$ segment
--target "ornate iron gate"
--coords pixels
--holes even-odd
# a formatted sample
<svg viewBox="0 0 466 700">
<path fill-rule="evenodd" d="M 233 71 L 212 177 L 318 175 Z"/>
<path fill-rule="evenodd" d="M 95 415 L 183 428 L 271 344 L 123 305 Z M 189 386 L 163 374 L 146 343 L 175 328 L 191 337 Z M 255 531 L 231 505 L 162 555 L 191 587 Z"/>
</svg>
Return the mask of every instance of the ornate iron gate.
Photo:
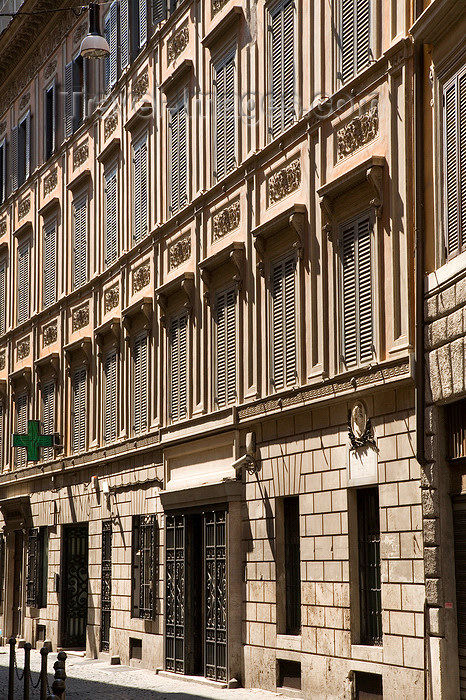
<svg viewBox="0 0 466 700">
<path fill-rule="evenodd" d="M 106 520 L 102 522 L 102 555 L 101 578 L 101 651 L 109 651 L 110 643 L 111 611 L 112 562 L 112 520 Z"/>
<path fill-rule="evenodd" d="M 226 510 L 213 510 L 208 512 L 167 515 L 166 520 L 166 669 L 181 673 L 199 673 L 216 680 L 227 680 L 227 657 Z"/>
<path fill-rule="evenodd" d="M 64 531 L 63 585 L 62 646 L 68 647 L 85 648 L 86 644 L 87 611 L 88 593 L 88 525 L 81 525 L 65 526 Z"/>
</svg>

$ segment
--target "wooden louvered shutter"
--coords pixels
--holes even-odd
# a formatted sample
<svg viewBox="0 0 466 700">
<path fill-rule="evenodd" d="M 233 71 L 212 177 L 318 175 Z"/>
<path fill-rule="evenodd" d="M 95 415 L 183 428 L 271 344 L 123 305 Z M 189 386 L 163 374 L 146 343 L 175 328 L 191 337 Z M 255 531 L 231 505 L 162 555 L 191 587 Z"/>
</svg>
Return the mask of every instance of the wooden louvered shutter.
<svg viewBox="0 0 466 700">
<path fill-rule="evenodd" d="M 109 45 L 110 50 L 110 54 L 105 60 L 105 88 L 108 93 L 116 83 L 118 70 L 117 67 L 118 43 L 117 28 L 117 8 L 118 4 L 115 0 L 111 5 L 105 20 L 105 36 Z"/>
<path fill-rule="evenodd" d="M 340 40 L 341 60 L 341 82 L 347 82 L 370 62 L 371 34 L 370 0 L 341 0 Z"/>
<path fill-rule="evenodd" d="M 296 338 L 296 264 L 294 256 L 278 263 L 273 267 L 271 284 L 272 288 L 272 378 L 275 389 L 280 389 L 287 385 L 295 383 L 296 377 L 297 357 Z"/>
<path fill-rule="evenodd" d="M 130 23 L 129 18 L 129 0 L 120 0 L 120 60 L 121 70 L 124 70 L 130 62 L 130 46 L 129 27 Z"/>
<path fill-rule="evenodd" d="M 6 327 L 6 263 L 3 261 L 0 265 L 0 334 L 5 333 Z"/>
<path fill-rule="evenodd" d="M 295 31 L 294 27 L 295 23 L 295 6 L 293 1 L 284 6 L 283 15 L 283 128 L 285 129 L 293 123 L 295 116 L 294 106 L 295 96 Z"/>
<path fill-rule="evenodd" d="M 0 468 L 4 467 L 3 466 L 4 460 L 4 404 L 0 401 Z M 0 542 L 0 572 L 1 574 L 2 564 L 1 559 L 2 555 L 1 546 L 1 540 Z M 0 586 L 1 584 L 1 577 L 0 575 Z M 1 602 L 1 595 L 0 600 Z"/>
<path fill-rule="evenodd" d="M 5 138 L 0 145 L 0 205 L 5 201 L 7 195 L 6 182 L 6 170 L 7 166 L 6 157 L 6 143 Z"/>
<path fill-rule="evenodd" d="M 118 243 L 117 238 L 118 234 L 117 219 L 117 178 L 116 171 L 114 171 L 106 177 L 105 184 L 105 264 L 110 265 L 116 260 L 118 253 Z"/>
<path fill-rule="evenodd" d="M 18 127 L 14 127 L 11 132 L 10 155 L 11 184 L 12 192 L 14 192 L 18 187 Z"/>
<path fill-rule="evenodd" d="M 361 362 L 371 361 L 373 354 L 373 325 L 372 302 L 371 263 L 371 231 L 369 219 L 366 218 L 359 221 L 357 227 L 357 265 L 358 287 L 358 316 L 359 338 L 359 354 Z"/>
<path fill-rule="evenodd" d="M 176 213 L 186 204 L 187 198 L 187 130 L 186 107 L 183 103 L 170 111 L 170 188 L 171 192 L 170 199 L 170 210 L 172 214 Z"/>
<path fill-rule="evenodd" d="M 355 37 L 354 4 L 354 0 L 341 0 L 341 29 L 340 33 L 341 51 L 341 78 L 342 82 L 346 82 L 354 75 L 354 51 Z"/>
<path fill-rule="evenodd" d="M 355 226 L 352 224 L 343 228 L 342 235 L 342 280 L 343 302 L 342 306 L 343 318 L 343 357 L 346 367 L 356 363 L 357 359 L 356 309 L 357 303 L 356 272 L 355 237 Z"/>
<path fill-rule="evenodd" d="M 271 85 L 272 98 L 271 109 L 271 126 L 272 136 L 275 137 L 291 124 L 294 120 L 295 80 L 295 7 L 294 2 L 288 2 L 275 12 L 271 19 L 271 70 L 272 74 Z"/>
<path fill-rule="evenodd" d="M 139 0 L 139 4 L 138 8 L 139 14 L 139 48 L 142 48 L 145 44 L 147 40 L 147 0 Z"/>
<path fill-rule="evenodd" d="M 87 371 L 85 367 L 74 370 L 73 381 L 73 394 L 72 417 L 72 436 L 71 440 L 73 453 L 84 451 L 86 447 L 86 423 L 87 409 L 86 405 L 87 399 Z"/>
<path fill-rule="evenodd" d="M 17 297 L 18 301 L 17 314 L 17 322 L 21 323 L 29 318 L 29 290 L 30 250 L 29 243 L 26 243 L 18 249 L 18 282 Z"/>
<path fill-rule="evenodd" d="M 25 181 L 29 178 L 31 171 L 31 160 L 32 156 L 31 143 L 31 113 L 28 111 L 24 121 L 25 123 L 25 147 L 24 156 L 25 160 L 24 167 L 24 171 Z"/>
<path fill-rule="evenodd" d="M 185 206 L 187 199 L 187 121 L 186 106 L 183 102 L 179 110 L 179 205 L 180 209 Z"/>
<path fill-rule="evenodd" d="M 370 53 L 370 0 L 356 0 L 356 68 L 357 72 L 364 68 L 369 62 L 371 56 Z"/>
<path fill-rule="evenodd" d="M 466 72 L 457 78 L 444 92 L 445 152 L 446 246 L 448 256 L 454 255 L 461 251 L 466 244 Z"/>
<path fill-rule="evenodd" d="M 134 241 L 138 242 L 148 234 L 148 183 L 147 140 L 145 139 L 141 143 L 136 146 L 134 150 L 134 160 L 133 164 L 134 180 Z"/>
<path fill-rule="evenodd" d="M 466 72 L 459 77 L 458 86 L 458 95 L 459 111 L 458 126 L 459 130 L 458 139 L 459 146 L 458 151 L 458 168 L 459 172 L 458 176 L 458 180 L 460 212 L 459 217 L 461 229 L 460 238 L 462 247 L 466 246 Z"/>
<path fill-rule="evenodd" d="M 43 285 L 44 283 L 43 294 L 43 306 L 46 307 L 54 303 L 56 299 L 56 224 L 54 223 L 44 229 L 44 253 L 43 258 L 44 272 Z"/>
<path fill-rule="evenodd" d="M 49 435 L 54 432 L 55 422 L 55 382 L 51 381 L 43 384 L 41 392 L 42 396 L 42 424 L 44 433 Z M 42 448 L 42 458 L 45 460 L 52 459 L 54 454 L 53 448 Z"/>
<path fill-rule="evenodd" d="M 227 62 L 216 70 L 215 85 L 216 94 L 215 105 L 215 152 L 216 156 L 215 175 L 218 181 L 235 167 L 236 139 L 236 123 L 234 77 L 235 65 L 232 57 Z"/>
<path fill-rule="evenodd" d="M 155 27 L 157 25 L 166 18 L 167 6 L 167 0 L 152 0 L 152 22 Z"/>
<path fill-rule="evenodd" d="M 171 320 L 170 345 L 170 417 L 173 422 L 180 420 L 186 417 L 187 413 L 187 314 L 183 314 Z"/>
<path fill-rule="evenodd" d="M 87 200 L 85 197 L 74 204 L 73 239 L 73 287 L 75 289 L 83 285 L 87 279 Z"/>
<path fill-rule="evenodd" d="M 28 397 L 26 393 L 22 393 L 16 397 L 15 407 L 16 411 L 16 433 L 23 434 L 27 434 L 28 410 Z M 18 467 L 26 466 L 27 462 L 27 455 L 26 448 L 15 447 L 15 465 Z"/>
<path fill-rule="evenodd" d="M 65 103 L 65 138 L 69 137 L 73 132 L 73 62 L 69 62 L 65 67 L 65 93 L 64 97 Z"/>
<path fill-rule="evenodd" d="M 109 442 L 115 440 L 117 435 L 117 353 L 114 349 L 106 355 L 104 364 L 105 386 L 104 424 L 104 441 Z"/>
<path fill-rule="evenodd" d="M 147 334 L 143 334 L 135 339 L 133 349 L 133 429 L 134 433 L 138 433 L 147 429 L 148 423 L 148 339 Z"/>
<path fill-rule="evenodd" d="M 236 397 L 236 294 L 234 290 L 229 290 L 217 295 L 216 316 L 216 402 L 219 407 L 223 406 L 234 401 Z"/>
</svg>

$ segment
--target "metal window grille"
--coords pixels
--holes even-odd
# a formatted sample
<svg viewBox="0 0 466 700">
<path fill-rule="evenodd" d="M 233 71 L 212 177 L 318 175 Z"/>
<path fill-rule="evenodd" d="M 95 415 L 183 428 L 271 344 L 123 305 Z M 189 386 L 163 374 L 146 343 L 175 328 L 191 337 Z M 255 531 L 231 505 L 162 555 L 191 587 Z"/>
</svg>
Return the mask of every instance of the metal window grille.
<svg viewBox="0 0 466 700">
<path fill-rule="evenodd" d="M 445 424 L 449 426 L 448 437 L 448 458 L 453 460 L 458 459 L 462 459 L 466 457 L 466 400 L 462 400 L 454 403 L 446 407 L 447 417 Z"/>
<path fill-rule="evenodd" d="M 285 597 L 286 619 L 286 634 L 296 635 L 300 633 L 301 629 L 301 586 L 300 563 L 300 538 L 299 515 L 299 497 L 292 497 L 284 498 L 284 527 L 285 561 Z"/>
<path fill-rule="evenodd" d="M 106 520 L 102 522 L 102 555 L 101 578 L 101 651 L 109 651 L 110 645 L 111 611 L 112 566 L 112 520 Z"/>
<path fill-rule="evenodd" d="M 382 641 L 381 577 L 380 572 L 380 526 L 378 488 L 360 489 L 357 494 L 358 534 L 360 607 L 360 628 L 361 644 L 380 645 Z"/>
<path fill-rule="evenodd" d="M 142 619 L 152 619 L 154 612 L 154 588 L 156 557 L 156 515 L 142 515 L 134 517 L 133 526 L 133 615 Z"/>
</svg>

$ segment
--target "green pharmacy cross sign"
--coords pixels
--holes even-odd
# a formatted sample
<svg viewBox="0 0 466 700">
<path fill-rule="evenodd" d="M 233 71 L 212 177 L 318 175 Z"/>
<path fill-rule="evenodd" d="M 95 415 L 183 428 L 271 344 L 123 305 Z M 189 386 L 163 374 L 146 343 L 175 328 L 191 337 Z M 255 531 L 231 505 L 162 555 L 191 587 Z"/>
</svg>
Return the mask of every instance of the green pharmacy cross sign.
<svg viewBox="0 0 466 700">
<path fill-rule="evenodd" d="M 36 420 L 28 420 L 28 430 L 27 434 L 13 434 L 13 447 L 22 447 L 27 449 L 27 462 L 31 461 L 35 462 L 39 460 L 40 456 L 40 449 L 54 446 L 55 438 L 54 434 L 50 435 L 41 434 L 40 429 L 40 421 Z"/>
</svg>

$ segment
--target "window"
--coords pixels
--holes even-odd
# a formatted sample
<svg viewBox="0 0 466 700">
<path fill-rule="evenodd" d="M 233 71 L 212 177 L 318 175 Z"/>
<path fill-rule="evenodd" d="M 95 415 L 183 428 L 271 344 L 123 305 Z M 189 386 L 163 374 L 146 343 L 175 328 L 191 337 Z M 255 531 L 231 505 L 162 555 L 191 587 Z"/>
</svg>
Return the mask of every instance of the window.
<svg viewBox="0 0 466 700">
<path fill-rule="evenodd" d="M 365 215 L 344 225 L 341 229 L 342 275 L 342 313 L 343 317 L 342 332 L 342 360 L 347 367 L 370 361 L 374 356 L 373 335 L 372 267 L 371 256 L 371 243 L 372 227 L 369 215 Z"/>
<path fill-rule="evenodd" d="M 340 14 L 339 23 L 340 79 L 342 83 L 347 82 L 361 70 L 368 65 L 372 58 L 371 43 L 371 0 L 339 0 L 339 7 Z"/>
<path fill-rule="evenodd" d="M 111 607 L 112 569 L 112 520 L 102 520 L 102 548 L 101 571 L 101 642 L 100 640 L 101 651 L 109 651 L 110 647 Z"/>
<path fill-rule="evenodd" d="M 53 222 L 44 227 L 43 258 L 43 306 L 48 307 L 56 301 L 56 223 Z"/>
<path fill-rule="evenodd" d="M 136 57 L 147 41 L 147 0 L 120 0 L 120 32 L 121 68 L 122 70 Z"/>
<path fill-rule="evenodd" d="M 115 1 L 111 3 L 110 8 L 104 20 L 104 33 L 110 49 L 110 54 L 105 60 L 105 87 L 106 93 L 110 91 L 117 81 L 118 75 L 118 3 Z"/>
<path fill-rule="evenodd" d="M 0 205 L 4 203 L 7 195 L 6 186 L 6 141 L 4 138 L 0 143 Z"/>
<path fill-rule="evenodd" d="M 147 179 L 148 171 L 147 139 L 145 138 L 134 146 L 133 159 L 133 175 L 134 197 L 134 232 L 133 237 L 136 244 L 148 234 L 148 183 Z"/>
<path fill-rule="evenodd" d="M 56 109 L 56 85 L 54 81 L 45 91 L 45 150 L 45 160 L 48 160 L 54 152 L 56 147 L 56 124 L 57 120 Z"/>
<path fill-rule="evenodd" d="M 0 402 L 0 471 L 3 467 L 3 457 L 4 437 L 4 406 L 3 402 Z"/>
<path fill-rule="evenodd" d="M 292 124 L 295 118 L 295 3 L 291 0 L 280 4 L 272 11 L 270 19 L 270 72 L 271 78 L 270 93 L 271 97 L 269 121 L 269 127 L 272 138 L 277 136 Z"/>
<path fill-rule="evenodd" d="M 451 404 L 445 407 L 445 414 L 446 420 L 445 425 L 448 426 L 447 435 L 447 458 L 452 460 L 457 459 L 464 459 L 466 456 L 466 400 L 462 400 Z"/>
<path fill-rule="evenodd" d="M 78 56 L 65 66 L 65 89 L 64 93 L 65 99 L 65 139 L 76 131 L 83 122 L 86 116 L 87 86 L 87 70 L 86 63 L 81 56 Z"/>
<path fill-rule="evenodd" d="M 145 333 L 138 336 L 135 340 L 133 346 L 133 432 L 138 433 L 147 430 L 148 424 L 148 335 Z"/>
<path fill-rule="evenodd" d="M 154 585 L 156 578 L 156 515 L 141 515 L 133 517 L 132 544 L 132 616 L 144 619 L 152 619 L 154 614 Z"/>
<path fill-rule="evenodd" d="M 103 429 L 105 442 L 110 442 L 115 440 L 117 436 L 117 353 L 115 349 L 106 354 L 104 362 L 104 418 L 104 424 Z"/>
<path fill-rule="evenodd" d="M 170 203 L 169 208 L 170 213 L 174 214 L 186 205 L 187 201 L 187 111 L 185 102 L 182 102 L 169 109 L 169 181 L 170 195 L 169 199 Z"/>
<path fill-rule="evenodd" d="M 47 606 L 47 584 L 48 562 L 48 532 L 46 527 L 39 528 L 29 528 L 28 533 L 27 572 L 27 582 L 26 605 L 38 608 L 43 608 Z"/>
<path fill-rule="evenodd" d="M 278 390 L 295 383 L 297 371 L 296 309 L 296 259 L 294 255 L 273 264 L 271 276 L 271 291 L 272 359 L 271 365 L 272 373 L 272 383 L 275 389 Z"/>
<path fill-rule="evenodd" d="M 83 285 L 87 280 L 87 198 L 83 197 L 73 203 L 73 255 L 72 259 L 73 271 L 72 280 L 73 278 L 73 288 L 75 289 Z"/>
<path fill-rule="evenodd" d="M 31 116 L 29 110 L 26 115 L 21 120 L 18 127 L 18 158 L 17 163 L 18 167 L 17 174 L 19 187 L 29 178 L 31 170 Z"/>
<path fill-rule="evenodd" d="M 234 288 L 217 294 L 215 309 L 215 364 L 215 402 L 219 408 L 235 401 L 236 397 L 236 293 Z"/>
<path fill-rule="evenodd" d="M 170 417 L 173 422 L 184 419 L 187 415 L 187 331 L 188 317 L 186 313 L 182 314 L 171 319 L 170 337 Z"/>
<path fill-rule="evenodd" d="M 71 427 L 71 449 L 73 453 L 83 452 L 86 448 L 86 441 L 87 393 L 87 371 L 85 367 L 74 369 L 72 383 L 72 404 Z"/>
<path fill-rule="evenodd" d="M 284 545 L 285 563 L 285 634 L 296 635 L 300 634 L 301 630 L 301 600 L 300 547 L 299 502 L 299 497 L 297 496 L 283 498 Z"/>
<path fill-rule="evenodd" d="M 5 572 L 5 535 L 2 533 L 0 533 L 0 603 L 3 603 L 4 599 L 4 594 Z"/>
<path fill-rule="evenodd" d="M 355 700 L 383 700 L 383 683 L 381 675 L 359 671 L 355 671 L 354 676 Z"/>
<path fill-rule="evenodd" d="M 0 262 L 0 334 L 5 333 L 6 327 L 6 261 L 4 260 Z"/>
<path fill-rule="evenodd" d="M 358 543 L 359 577 L 360 636 L 361 644 L 377 645 L 382 643 L 381 581 L 380 574 L 380 525 L 378 488 L 361 489 L 357 491 Z"/>
<path fill-rule="evenodd" d="M 42 382 L 41 396 L 42 400 L 42 423 L 43 433 L 49 435 L 54 433 L 55 429 L 55 382 L 53 381 Z M 46 448 L 42 448 L 41 452 L 43 460 L 53 459 L 54 453 L 53 447 L 48 447 Z"/>
<path fill-rule="evenodd" d="M 30 299 L 29 295 L 30 281 L 30 246 L 29 242 L 27 242 L 18 248 L 17 277 L 17 324 L 21 323 L 27 320 L 30 314 Z"/>
<path fill-rule="evenodd" d="M 236 161 L 235 157 L 236 151 L 236 124 L 235 101 L 235 68 L 234 57 L 231 56 L 215 69 L 214 88 L 215 96 L 214 100 L 215 108 L 215 131 L 214 146 L 215 160 L 214 177 L 218 181 L 235 168 Z"/>
<path fill-rule="evenodd" d="M 105 234 L 105 263 L 108 267 L 117 259 L 118 253 L 118 237 L 117 214 L 117 177 L 116 170 L 112 170 L 109 174 L 105 176 L 105 224 L 104 228 Z"/>
<path fill-rule="evenodd" d="M 16 395 L 15 408 L 15 432 L 18 434 L 26 434 L 28 426 L 28 396 L 26 392 Z M 27 455 L 26 448 L 20 447 L 14 447 L 14 456 L 15 466 L 19 468 L 27 466 Z"/>
<path fill-rule="evenodd" d="M 462 71 L 444 90 L 444 138 L 445 160 L 445 212 L 446 240 L 447 256 L 453 256 L 465 249 L 466 245 L 466 71 Z"/>
</svg>

